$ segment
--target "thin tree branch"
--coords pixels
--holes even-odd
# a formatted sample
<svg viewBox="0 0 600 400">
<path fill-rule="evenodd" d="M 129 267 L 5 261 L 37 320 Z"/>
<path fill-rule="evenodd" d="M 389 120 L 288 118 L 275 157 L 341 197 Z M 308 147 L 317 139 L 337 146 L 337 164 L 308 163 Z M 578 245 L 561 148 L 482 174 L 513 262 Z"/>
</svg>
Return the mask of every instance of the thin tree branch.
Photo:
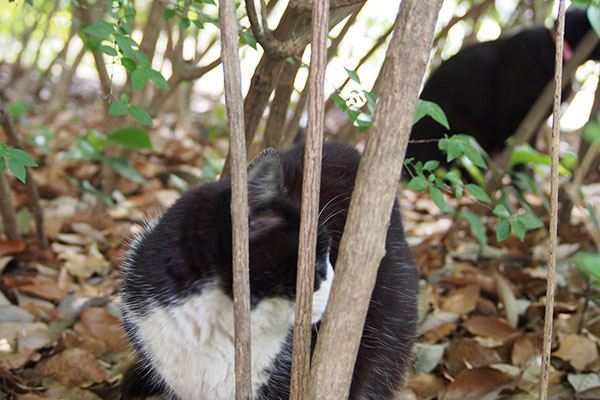
<svg viewBox="0 0 600 400">
<path fill-rule="evenodd" d="M 44 249 L 48 248 L 48 241 L 45 234 L 43 211 L 40 205 L 40 201 L 38 189 L 36 184 L 30 167 L 26 167 L 27 178 L 25 184 L 28 195 L 29 206 L 36 222 L 36 231 L 38 240 L 40 247 Z M 15 148 L 23 150 L 23 142 L 22 140 L 14 128 L 10 114 L 4 105 L 3 100 L 0 100 L 0 122 L 11 146 Z M 10 204 L 10 196 L 6 198 Z"/>
<path fill-rule="evenodd" d="M 321 164 L 323 141 L 324 109 L 324 82 L 327 63 L 327 42 L 329 11 L 329 0 L 316 1 L 312 16 L 311 58 L 309 80 L 309 103 L 307 132 L 305 150 L 301 210 L 300 236 L 298 250 L 298 271 L 296 288 L 296 305 L 292 360 L 290 400 L 310 399 L 307 395 L 309 379 L 312 330 L 312 299 L 314 284 L 319 205 L 319 195 L 321 180 Z"/>
<path fill-rule="evenodd" d="M 381 94 L 368 135 L 365 152 L 360 162 L 345 229 L 341 240 L 333 287 L 317 340 L 311 371 L 311 379 L 308 398 L 324 400 L 347 399 L 354 365 L 360 342 L 365 319 L 379 264 L 385 253 L 384 245 L 413 117 L 417 104 L 419 87 L 426 68 L 438 13 L 443 0 L 422 1 L 416 0 L 404 0 L 401 4 L 393 37 L 388 48 L 385 75 L 391 89 Z"/>
<path fill-rule="evenodd" d="M 549 246 L 545 313 L 542 361 L 540 377 L 539 396 L 540 400 L 546 400 L 548 395 L 548 385 L 552 340 L 552 334 L 554 303 L 556 261 L 558 210 L 558 176 L 560 133 L 560 111 L 562 88 L 563 51 L 564 43 L 565 8 L 564 1 L 560 0 L 555 54 L 554 93 L 551 157 L 551 182 L 550 199 L 551 205 L 549 235 Z"/>
<path fill-rule="evenodd" d="M 233 290 L 234 317 L 235 353 L 235 379 L 236 385 L 235 400 L 251 400 L 252 394 L 251 390 L 250 301 L 249 266 L 248 219 L 247 169 L 245 132 L 244 128 L 243 99 L 241 91 L 241 76 L 238 51 L 239 47 L 239 42 L 234 0 L 220 0 L 219 5 L 221 24 L 222 57 L 225 76 L 225 93 L 230 133 L 230 147 L 232 151 L 231 214 L 232 218 Z"/>
<path fill-rule="evenodd" d="M 21 238 L 17 226 L 14 206 L 11 199 L 11 189 L 5 174 L 3 170 L 0 174 L 0 214 L 2 215 L 2 219 L 4 231 L 8 240 L 20 240 Z"/>
</svg>

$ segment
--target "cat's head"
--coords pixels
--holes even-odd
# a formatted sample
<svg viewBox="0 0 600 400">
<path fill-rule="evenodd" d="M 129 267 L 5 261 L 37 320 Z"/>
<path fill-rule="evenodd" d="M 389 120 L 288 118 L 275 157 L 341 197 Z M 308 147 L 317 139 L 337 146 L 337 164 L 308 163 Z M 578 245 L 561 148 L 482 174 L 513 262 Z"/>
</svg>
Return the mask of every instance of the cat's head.
<svg viewBox="0 0 600 400">
<path fill-rule="evenodd" d="M 256 304 L 264 298 L 281 297 L 291 300 L 295 300 L 300 222 L 300 203 L 288 193 L 284 184 L 284 173 L 279 153 L 273 149 L 267 149 L 258 155 L 248 166 L 248 202 L 249 224 L 251 303 Z M 315 296 L 313 296 L 313 320 L 318 320 L 324 311 L 333 277 L 333 271 L 329 258 L 331 236 L 324 226 L 318 225 L 315 272 Z"/>
</svg>

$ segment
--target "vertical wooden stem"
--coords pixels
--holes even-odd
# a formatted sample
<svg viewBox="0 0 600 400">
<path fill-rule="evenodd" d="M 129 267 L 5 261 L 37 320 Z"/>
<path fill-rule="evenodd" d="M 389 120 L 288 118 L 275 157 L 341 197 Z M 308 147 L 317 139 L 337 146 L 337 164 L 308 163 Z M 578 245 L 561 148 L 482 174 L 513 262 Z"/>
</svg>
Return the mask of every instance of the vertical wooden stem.
<svg viewBox="0 0 600 400">
<path fill-rule="evenodd" d="M 296 309 L 293 346 L 293 357 L 291 379 L 290 399 L 297 400 L 308 399 L 307 395 L 310 367 L 312 297 L 314 286 L 314 279 L 317 233 L 318 228 L 319 196 L 321 177 L 321 166 L 324 118 L 324 81 L 327 62 L 327 41 L 329 10 L 329 0 L 319 0 L 314 3 L 312 18 L 312 27 L 311 56 L 309 82 L 309 101 L 307 135 L 305 149 L 301 215 L 296 298 Z"/>
<path fill-rule="evenodd" d="M 368 136 L 365 152 L 360 162 L 345 229 L 340 245 L 336 266 L 336 273 L 328 305 L 321 326 L 312 362 L 308 399 L 339 400 L 348 398 L 352 373 L 362 334 L 363 326 L 380 261 L 385 253 L 385 239 L 413 117 L 417 103 L 418 90 L 426 67 L 438 12 L 443 0 L 404 0 L 401 4 L 393 36 L 388 49 L 386 67 L 384 73 L 386 84 L 393 89 L 384 92 L 378 102 Z"/>
<path fill-rule="evenodd" d="M 239 41 L 234 0 L 220 0 L 219 7 L 221 26 L 222 58 L 225 75 L 225 93 L 230 134 L 230 141 L 232 193 L 231 206 L 232 224 L 234 319 L 235 343 L 235 367 L 236 383 L 235 400 L 250 400 L 252 395 L 251 388 L 250 301 L 249 272 L 248 217 L 246 145 L 245 138 L 243 104 L 241 88 L 241 78 L 238 49 Z"/>
<path fill-rule="evenodd" d="M 551 191 L 550 195 L 551 207 L 549 233 L 549 259 L 547 275 L 547 283 L 543 346 L 542 362 L 539 393 L 539 400 L 546 400 L 548 393 L 548 382 L 551 352 L 555 282 L 558 206 L 558 171 L 560 136 L 560 114 L 563 55 L 565 14 L 564 1 L 560 0 L 559 5 L 559 11 L 556 44 L 554 88 L 553 119 L 552 134 L 551 157 Z"/>
<path fill-rule="evenodd" d="M 19 234 L 15 217 L 15 211 L 11 197 L 11 190 L 3 170 L 0 174 L 0 216 L 1 214 L 5 234 L 8 240 L 21 240 L 20 234 Z"/>
</svg>

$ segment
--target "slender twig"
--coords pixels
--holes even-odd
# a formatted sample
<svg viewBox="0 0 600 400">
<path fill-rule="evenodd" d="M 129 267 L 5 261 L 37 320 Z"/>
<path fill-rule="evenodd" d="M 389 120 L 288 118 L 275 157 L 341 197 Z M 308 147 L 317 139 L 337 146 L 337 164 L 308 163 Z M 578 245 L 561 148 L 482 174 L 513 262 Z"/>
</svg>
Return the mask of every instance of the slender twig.
<svg viewBox="0 0 600 400">
<path fill-rule="evenodd" d="M 235 379 L 236 385 L 235 400 L 250 400 L 252 395 L 251 389 L 250 302 L 249 267 L 248 222 L 248 204 L 246 158 L 246 146 L 244 124 L 243 101 L 241 89 L 241 76 L 238 51 L 239 47 L 239 42 L 234 0 L 220 0 L 219 9 L 221 24 L 221 49 L 225 78 L 225 95 L 230 133 L 232 193 L 231 204 L 232 227 L 233 279 L 235 354 Z"/>
<path fill-rule="evenodd" d="M 312 25 L 311 56 L 309 82 L 309 104 L 307 133 L 305 150 L 301 212 L 300 234 L 298 254 L 298 268 L 296 298 L 296 306 L 293 347 L 293 355 L 290 396 L 290 400 L 300 400 L 312 398 L 307 396 L 310 368 L 312 297 L 314 286 L 314 278 L 318 221 L 320 184 L 321 180 L 321 163 L 323 136 L 324 110 L 324 83 L 327 60 L 327 42 L 329 11 L 329 0 L 316 1 L 312 16 Z"/>
<path fill-rule="evenodd" d="M 32 174 L 32 170 L 30 167 L 26 167 L 27 178 L 25 184 L 25 185 L 28 196 L 29 205 L 36 224 L 36 231 L 38 240 L 40 247 L 45 249 L 48 248 L 48 241 L 45 234 L 43 211 L 40 205 L 40 201 L 38 189 Z M 12 122 L 10 114 L 4 105 L 4 101 L 0 100 L 0 122 L 8 139 L 11 146 L 15 148 L 23 150 L 23 141 L 16 131 Z"/>
<path fill-rule="evenodd" d="M 3 170 L 0 174 L 0 213 L 2 216 L 4 231 L 8 240 L 20 240 L 21 238 L 17 226 L 14 206 L 11 200 L 11 193 L 10 186 Z"/>
<path fill-rule="evenodd" d="M 555 281 L 557 234 L 558 212 L 558 172 L 560 137 L 560 106 L 561 102 L 564 35 L 564 22 L 565 18 L 564 1 L 560 0 L 556 44 L 554 84 L 553 121 L 552 130 L 551 162 L 551 188 L 550 195 L 551 207 L 549 233 L 549 246 L 546 299 L 542 361 L 539 392 L 539 400 L 546 400 L 548 393 L 548 383 L 551 353 Z"/>
</svg>

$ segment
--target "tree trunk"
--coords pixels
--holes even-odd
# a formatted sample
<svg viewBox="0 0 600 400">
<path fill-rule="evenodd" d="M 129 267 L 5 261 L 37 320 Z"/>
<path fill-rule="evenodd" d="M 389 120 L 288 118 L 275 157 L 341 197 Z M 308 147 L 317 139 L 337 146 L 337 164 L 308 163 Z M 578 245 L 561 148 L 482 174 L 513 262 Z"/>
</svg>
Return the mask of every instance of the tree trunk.
<svg viewBox="0 0 600 400">
<path fill-rule="evenodd" d="M 398 19 L 388 51 L 384 76 L 390 90 L 383 92 L 379 100 L 368 136 L 365 152 L 360 162 L 354 191 L 336 265 L 336 274 L 328 305 L 317 340 L 311 371 L 311 379 L 308 398 L 328 400 L 348 398 L 350 383 L 364 323 L 379 264 L 385 253 L 384 243 L 410 132 L 417 103 L 420 84 L 428 61 L 436 20 L 442 1 L 405 0 L 401 3 Z"/>
</svg>

